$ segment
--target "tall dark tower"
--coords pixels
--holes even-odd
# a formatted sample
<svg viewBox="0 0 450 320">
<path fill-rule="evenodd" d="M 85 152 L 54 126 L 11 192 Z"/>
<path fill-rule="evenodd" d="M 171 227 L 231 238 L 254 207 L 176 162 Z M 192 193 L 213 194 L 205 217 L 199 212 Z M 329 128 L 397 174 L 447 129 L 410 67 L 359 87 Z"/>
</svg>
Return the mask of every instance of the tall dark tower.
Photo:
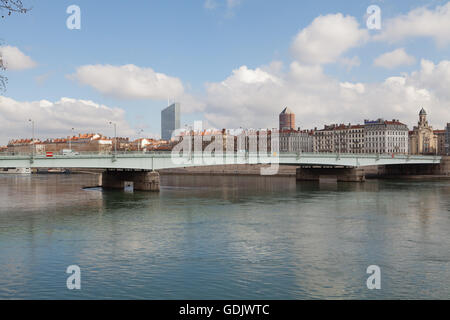
<svg viewBox="0 0 450 320">
<path fill-rule="evenodd" d="M 180 128 L 180 103 L 174 103 L 161 111 L 161 138 L 164 140 L 171 141 L 172 133 L 176 130 Z"/>
<path fill-rule="evenodd" d="M 286 130 L 295 129 L 295 114 L 287 107 L 280 113 L 279 118 L 279 129 L 282 130 Z"/>
</svg>

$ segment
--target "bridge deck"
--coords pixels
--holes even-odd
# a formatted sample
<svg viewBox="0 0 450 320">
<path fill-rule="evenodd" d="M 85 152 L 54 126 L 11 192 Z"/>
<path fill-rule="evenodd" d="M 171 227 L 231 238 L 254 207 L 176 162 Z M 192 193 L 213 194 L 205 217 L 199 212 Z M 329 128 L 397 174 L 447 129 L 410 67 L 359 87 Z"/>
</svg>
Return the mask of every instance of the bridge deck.
<svg viewBox="0 0 450 320">
<path fill-rule="evenodd" d="M 238 164 L 266 164 L 295 165 L 336 166 L 359 167 L 378 165 L 421 164 L 440 164 L 441 156 L 384 155 L 368 154 L 343 154 L 321 153 L 304 153 L 300 154 L 290 153 L 282 153 L 275 155 L 241 153 L 223 154 L 192 154 L 182 157 L 176 157 L 171 152 L 161 153 L 129 153 L 103 154 L 84 153 L 77 155 L 54 155 L 50 157 L 43 155 L 20 155 L 0 154 L 0 168 L 81 168 L 154 170 L 172 168 L 215 165 Z"/>
</svg>

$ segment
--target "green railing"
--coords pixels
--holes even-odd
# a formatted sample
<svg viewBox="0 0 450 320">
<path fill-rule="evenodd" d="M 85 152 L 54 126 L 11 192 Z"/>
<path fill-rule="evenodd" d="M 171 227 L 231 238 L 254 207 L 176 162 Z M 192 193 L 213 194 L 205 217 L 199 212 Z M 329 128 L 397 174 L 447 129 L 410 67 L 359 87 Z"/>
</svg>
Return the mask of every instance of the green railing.
<svg viewBox="0 0 450 320">
<path fill-rule="evenodd" d="M 161 158 L 176 157 L 220 157 L 221 154 L 223 157 L 230 156 L 230 155 L 226 153 L 219 154 L 199 152 L 172 154 L 172 151 L 148 152 L 141 152 L 119 151 L 115 153 L 113 152 L 106 153 L 98 152 L 80 152 L 70 154 L 54 153 L 50 155 L 44 154 L 37 154 L 33 155 L 29 153 L 18 153 L 6 152 L 0 153 L 0 159 L 27 159 L 31 158 L 38 159 L 42 159 L 46 158 L 50 159 L 54 158 L 61 159 L 67 158 L 68 159 L 78 158 L 82 159 L 89 158 L 111 158 L 115 157 L 120 158 L 152 158 L 157 157 Z M 335 158 L 370 159 L 374 158 L 381 159 L 403 159 L 420 160 L 441 159 L 441 156 L 435 155 L 417 155 L 395 154 L 366 154 L 338 153 L 261 153 L 235 152 L 232 156 L 245 157 L 255 157 L 253 156 L 272 158 L 289 158 L 294 157 L 299 158 L 303 157 L 310 158 Z"/>
</svg>

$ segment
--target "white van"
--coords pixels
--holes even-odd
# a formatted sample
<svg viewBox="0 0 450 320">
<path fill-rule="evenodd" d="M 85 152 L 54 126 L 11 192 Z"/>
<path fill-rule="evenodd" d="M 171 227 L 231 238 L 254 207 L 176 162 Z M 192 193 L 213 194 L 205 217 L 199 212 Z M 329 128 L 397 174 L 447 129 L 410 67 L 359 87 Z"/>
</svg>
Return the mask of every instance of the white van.
<svg viewBox="0 0 450 320">
<path fill-rule="evenodd" d="M 62 155 L 66 156 L 70 156 L 79 155 L 79 153 L 77 152 L 72 151 L 74 150 L 68 149 L 63 149 L 62 151 Z"/>
</svg>

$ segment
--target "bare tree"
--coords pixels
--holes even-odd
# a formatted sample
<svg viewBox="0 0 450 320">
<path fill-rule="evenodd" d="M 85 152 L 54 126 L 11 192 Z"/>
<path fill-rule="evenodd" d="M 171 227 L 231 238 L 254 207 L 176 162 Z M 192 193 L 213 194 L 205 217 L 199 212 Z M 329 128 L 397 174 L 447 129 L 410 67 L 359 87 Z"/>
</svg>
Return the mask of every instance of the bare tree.
<svg viewBox="0 0 450 320">
<path fill-rule="evenodd" d="M 9 17 L 12 13 L 24 13 L 28 12 L 31 8 L 25 8 L 21 0 L 0 0 L 0 13 L 2 13 L 1 18 L 5 18 L 4 12 L 6 12 Z M 4 75 L 0 74 L 0 92 L 5 90 L 6 89 L 7 79 Z M 4 63 L 0 51 L 0 71 L 2 71 L 6 70 L 6 67 Z"/>
<path fill-rule="evenodd" d="M 5 90 L 7 81 L 7 78 L 4 76 L 0 74 L 0 92 Z M 0 51 L 0 71 L 4 71 L 6 68 L 4 66 L 2 57 Z"/>
<path fill-rule="evenodd" d="M 0 10 L 2 11 L 6 11 L 9 17 L 13 12 L 22 13 L 26 13 L 29 9 L 25 8 L 21 0 L 0 0 Z M 4 14 L 3 16 L 2 14 L 2 18 L 5 18 Z"/>
<path fill-rule="evenodd" d="M 5 91 L 7 82 L 7 78 L 4 75 L 0 74 L 0 92 L 1 92 Z M 2 52 L 0 50 L 0 72 L 6 70 L 6 68 L 4 64 L 2 56 Z M 1 46 L 1 42 L 0 44 Z"/>
</svg>

